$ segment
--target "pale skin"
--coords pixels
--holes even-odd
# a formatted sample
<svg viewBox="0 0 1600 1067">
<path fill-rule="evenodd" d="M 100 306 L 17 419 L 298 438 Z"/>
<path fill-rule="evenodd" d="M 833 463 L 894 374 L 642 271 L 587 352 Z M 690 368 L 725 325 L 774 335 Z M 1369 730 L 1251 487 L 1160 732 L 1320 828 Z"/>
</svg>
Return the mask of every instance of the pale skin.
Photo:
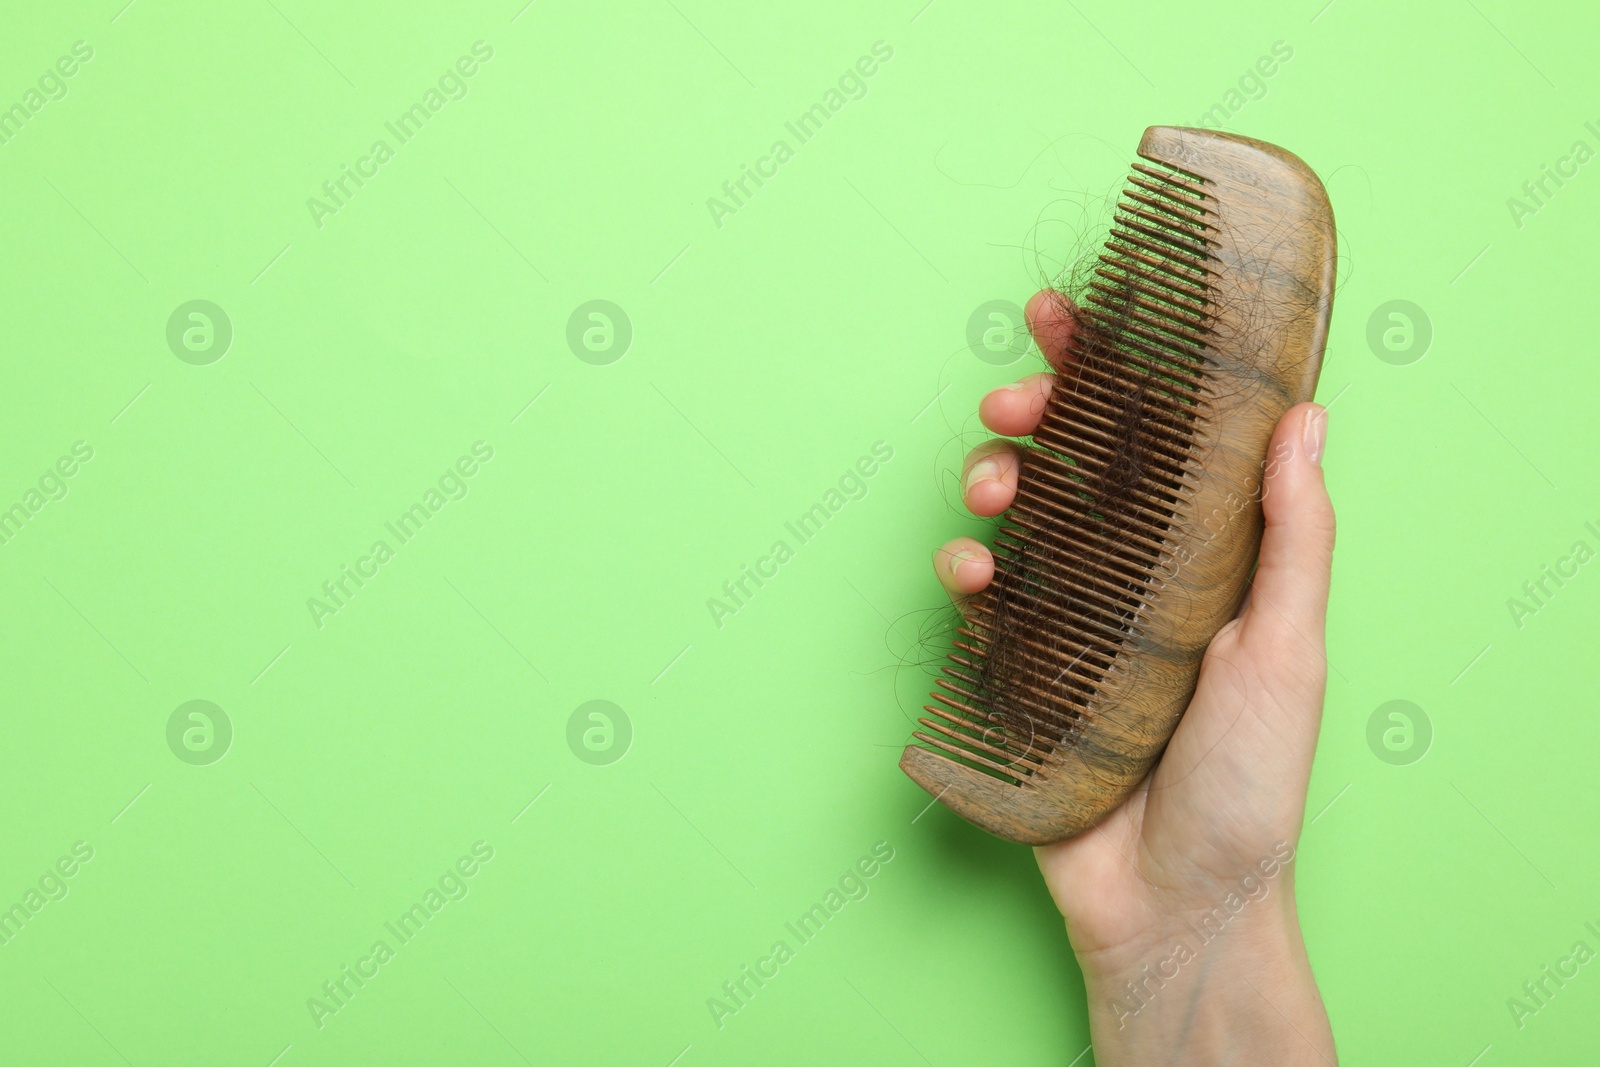
<svg viewBox="0 0 1600 1067">
<path fill-rule="evenodd" d="M 1207 650 L 1194 697 L 1155 772 L 1097 828 L 1075 839 L 1034 850 L 1047 886 L 1062 914 L 1086 984 L 1092 1040 L 1098 1067 L 1140 1064 L 1335 1064 L 1336 1053 L 1330 1024 L 1309 963 L 1296 912 L 1292 866 L 1271 864 L 1299 841 L 1326 680 L 1324 632 L 1335 524 L 1320 465 L 1326 433 L 1325 409 L 1302 403 L 1285 412 L 1270 443 L 1262 497 L 1265 529 L 1250 593 L 1239 616 L 1219 631 Z M 974 449 L 964 462 L 963 500 L 977 516 L 999 516 L 1016 496 L 1021 446 L 1011 440 L 1036 429 L 1058 374 L 1034 374 L 982 398 L 979 418 L 998 438 Z M 994 575 L 993 556 L 980 542 L 964 536 L 941 546 L 933 560 L 940 581 L 957 602 L 987 586 Z M 1067 345 L 1073 326 L 1070 302 L 1048 289 L 1031 299 L 1026 311 L 1031 334 L 1052 366 L 1071 376 Z M 1196 932 L 1207 915 L 1221 935 L 1204 942 Z M 1215 920 L 1233 893 L 1225 924 Z"/>
</svg>

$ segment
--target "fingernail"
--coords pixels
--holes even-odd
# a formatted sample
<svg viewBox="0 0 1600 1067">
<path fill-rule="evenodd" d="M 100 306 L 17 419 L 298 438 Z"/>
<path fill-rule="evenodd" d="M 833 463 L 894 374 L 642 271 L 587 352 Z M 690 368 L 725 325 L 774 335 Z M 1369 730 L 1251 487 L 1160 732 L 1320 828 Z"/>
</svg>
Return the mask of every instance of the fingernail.
<svg viewBox="0 0 1600 1067">
<path fill-rule="evenodd" d="M 1025 380 L 1020 380 L 1000 387 L 1007 391 L 1018 392 L 1023 391 L 1028 384 Z"/>
<path fill-rule="evenodd" d="M 1327 413 L 1325 408 L 1318 406 L 1306 415 L 1303 437 L 1304 447 L 1307 455 L 1313 463 L 1320 463 L 1324 450 L 1326 433 Z"/>
<path fill-rule="evenodd" d="M 964 484 L 964 490 L 970 492 L 977 483 L 987 480 L 999 480 L 1001 472 L 1001 466 L 998 460 L 992 457 L 988 457 L 980 460 L 973 464 L 967 474 Z"/>
<path fill-rule="evenodd" d="M 977 557 L 969 550 L 962 550 L 951 555 L 949 562 L 949 572 L 953 578 L 959 578 L 959 569 L 962 564 L 972 561 Z"/>
</svg>

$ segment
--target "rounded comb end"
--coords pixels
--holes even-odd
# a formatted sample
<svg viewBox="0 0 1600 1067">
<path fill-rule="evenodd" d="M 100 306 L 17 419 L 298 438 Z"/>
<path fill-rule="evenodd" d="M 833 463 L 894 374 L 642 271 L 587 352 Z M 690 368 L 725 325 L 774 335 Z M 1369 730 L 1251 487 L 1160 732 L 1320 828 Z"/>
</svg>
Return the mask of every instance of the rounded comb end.
<svg viewBox="0 0 1600 1067">
<path fill-rule="evenodd" d="M 1121 801 L 1121 796 L 1108 796 L 1105 806 L 1072 805 L 1064 808 L 1057 799 L 1045 795 L 1029 784 L 1012 784 L 913 744 L 906 747 L 898 765 L 903 772 L 944 806 L 985 831 L 1020 844 L 1045 845 L 1075 837 L 1102 821 Z"/>
</svg>

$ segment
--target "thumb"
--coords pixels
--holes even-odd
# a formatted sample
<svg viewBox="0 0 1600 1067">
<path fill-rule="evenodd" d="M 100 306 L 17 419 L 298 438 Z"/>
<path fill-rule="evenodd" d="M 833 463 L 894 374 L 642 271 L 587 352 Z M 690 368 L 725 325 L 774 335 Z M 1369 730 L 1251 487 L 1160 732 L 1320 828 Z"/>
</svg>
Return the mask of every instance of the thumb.
<svg viewBox="0 0 1600 1067">
<path fill-rule="evenodd" d="M 1240 621 L 1242 645 L 1281 662 L 1305 662 L 1309 651 L 1318 678 L 1325 672 L 1324 633 L 1336 522 L 1320 464 L 1326 436 L 1326 409 L 1310 402 L 1291 407 L 1281 418 L 1271 440 L 1262 493 L 1264 528 L 1257 566 L 1246 609 Z"/>
</svg>

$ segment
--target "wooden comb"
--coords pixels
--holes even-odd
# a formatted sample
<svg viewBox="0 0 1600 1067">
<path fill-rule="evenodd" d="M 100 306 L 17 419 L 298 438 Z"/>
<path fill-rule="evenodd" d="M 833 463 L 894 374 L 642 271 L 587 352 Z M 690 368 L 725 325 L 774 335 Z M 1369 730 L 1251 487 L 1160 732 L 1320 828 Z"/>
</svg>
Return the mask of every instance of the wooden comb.
<svg viewBox="0 0 1600 1067">
<path fill-rule="evenodd" d="M 1106 243 L 1085 285 L 1065 366 L 1023 460 L 1017 496 L 996 530 L 994 582 L 962 605 L 964 618 L 919 730 L 899 761 L 904 772 L 952 811 L 998 836 L 1026 844 L 1050 843 L 1081 834 L 1104 818 L 1139 784 L 1159 757 L 1194 692 L 1202 656 L 1216 632 L 1239 612 L 1263 531 L 1259 496 L 1269 440 L 1282 413 L 1314 394 L 1326 337 L 1335 271 L 1335 230 L 1325 189 L 1296 156 L 1268 143 L 1211 130 L 1151 126 L 1144 135 Z"/>
</svg>

